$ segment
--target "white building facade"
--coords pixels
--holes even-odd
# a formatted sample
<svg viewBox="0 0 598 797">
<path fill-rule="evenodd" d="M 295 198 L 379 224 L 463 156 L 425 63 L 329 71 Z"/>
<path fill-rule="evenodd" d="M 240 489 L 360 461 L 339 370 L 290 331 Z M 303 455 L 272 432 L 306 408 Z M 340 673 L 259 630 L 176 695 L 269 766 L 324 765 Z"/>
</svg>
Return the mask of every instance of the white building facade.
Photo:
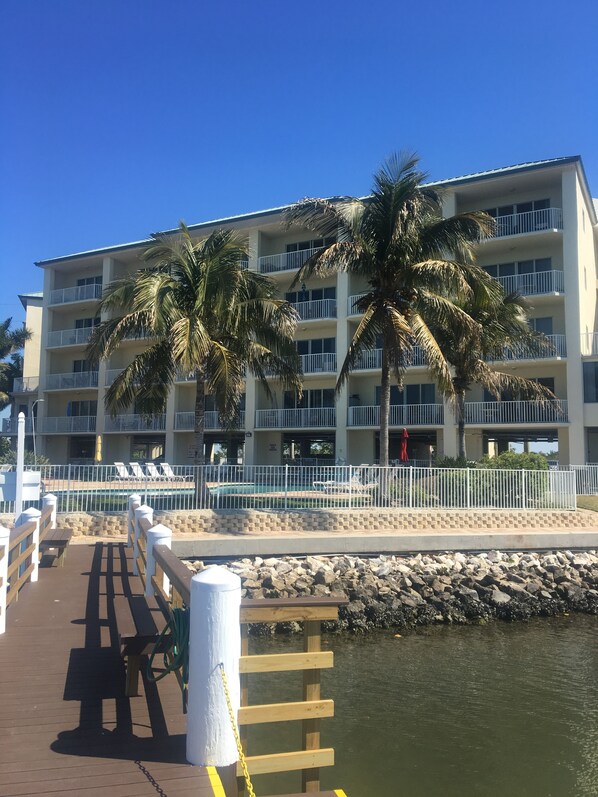
<svg viewBox="0 0 598 797">
<path fill-rule="evenodd" d="M 557 450 L 560 465 L 598 462 L 598 380 L 596 214 L 580 158 L 572 157 L 519 165 L 437 183 L 443 191 L 443 214 L 483 209 L 496 217 L 496 236 L 479 245 L 478 261 L 509 290 L 517 290 L 529 300 L 532 325 L 552 339 L 551 351 L 539 360 L 522 351 L 496 352 L 496 367 L 542 381 L 551 388 L 559 400 L 543 404 L 494 398 L 476 386 L 467 397 L 466 443 L 470 460 L 518 444 L 527 450 L 537 444 Z M 300 316 L 296 337 L 304 374 L 303 399 L 273 384 L 271 401 L 258 383 L 248 378 L 241 428 L 232 432 L 219 429 L 217 413 L 208 406 L 206 425 L 209 451 L 224 445 L 230 460 L 263 465 L 287 462 L 372 463 L 378 458 L 380 350 L 368 351 L 340 394 L 335 395 L 335 382 L 359 317 L 352 305 L 367 286 L 346 273 L 290 288 L 298 267 L 325 241 L 299 229 L 285 230 L 282 221 L 285 207 L 191 226 L 192 233 L 201 239 L 216 227 L 232 227 L 246 238 L 250 254 L 249 267 L 272 277 L 282 294 L 296 306 Z M 55 463 L 104 462 L 159 459 L 182 465 L 192 461 L 194 382 L 181 376 L 170 393 L 165 412 L 149 420 L 131 409 L 114 419 L 104 412 L 104 392 L 116 375 L 144 345 L 143 338 L 126 341 L 115 355 L 92 371 L 84 351 L 94 325 L 99 323 L 98 306 L 103 286 L 139 267 L 139 254 L 149 245 L 149 240 L 38 262 L 45 275 L 38 344 L 38 353 L 28 357 L 28 392 L 15 385 L 15 405 L 27 410 L 37 399 L 38 448 Z M 442 400 L 422 358 L 418 353 L 406 372 L 404 390 L 393 389 L 391 400 L 391 458 L 398 458 L 401 430 L 409 430 L 409 459 L 429 461 L 432 456 L 457 455 L 457 429 L 452 408 Z M 3 434 L 14 434 L 14 420 L 4 421 Z M 31 357 L 38 357 L 38 374 L 32 374 Z"/>
</svg>

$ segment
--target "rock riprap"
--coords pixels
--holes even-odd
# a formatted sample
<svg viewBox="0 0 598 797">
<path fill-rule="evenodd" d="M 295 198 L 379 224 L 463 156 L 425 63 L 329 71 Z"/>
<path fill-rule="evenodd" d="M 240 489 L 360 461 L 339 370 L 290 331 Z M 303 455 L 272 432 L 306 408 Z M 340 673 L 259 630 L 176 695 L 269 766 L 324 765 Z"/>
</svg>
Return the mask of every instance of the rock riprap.
<svg viewBox="0 0 598 797">
<path fill-rule="evenodd" d="M 473 555 L 456 552 L 403 557 L 384 555 L 369 558 L 346 555 L 328 556 L 249 558 L 227 562 L 225 566 L 242 579 L 242 597 L 275 598 L 310 596 L 335 596 L 349 599 L 349 605 L 340 608 L 340 623 L 333 626 L 344 630 L 363 631 L 375 628 L 391 628 L 402 629 L 437 623 L 477 623 L 496 618 L 507 620 L 527 619 L 534 616 L 550 616 L 571 611 L 598 614 L 598 551 L 576 551 L 561 550 L 548 553 L 490 551 Z M 205 567 L 202 561 L 186 561 L 188 566 L 197 572 Z"/>
</svg>

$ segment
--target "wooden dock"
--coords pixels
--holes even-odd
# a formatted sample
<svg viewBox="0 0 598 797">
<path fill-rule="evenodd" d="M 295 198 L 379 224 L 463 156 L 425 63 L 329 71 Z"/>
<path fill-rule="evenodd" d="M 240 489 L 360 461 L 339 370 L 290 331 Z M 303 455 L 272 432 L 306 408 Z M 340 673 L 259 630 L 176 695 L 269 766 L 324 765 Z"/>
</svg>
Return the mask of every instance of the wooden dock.
<svg viewBox="0 0 598 797">
<path fill-rule="evenodd" d="M 131 589 L 130 564 L 124 544 L 98 544 L 70 546 L 65 567 L 40 568 L 39 582 L 26 584 L 8 613 L 6 633 L 0 636 L 0 796 L 51 795 L 95 797 L 157 797 L 212 797 L 219 794 L 218 777 L 205 770 L 185 763 L 185 721 L 177 679 L 169 677 L 156 684 L 144 682 L 139 697 L 128 699 L 124 695 L 125 673 L 119 652 L 112 598 Z"/>
</svg>

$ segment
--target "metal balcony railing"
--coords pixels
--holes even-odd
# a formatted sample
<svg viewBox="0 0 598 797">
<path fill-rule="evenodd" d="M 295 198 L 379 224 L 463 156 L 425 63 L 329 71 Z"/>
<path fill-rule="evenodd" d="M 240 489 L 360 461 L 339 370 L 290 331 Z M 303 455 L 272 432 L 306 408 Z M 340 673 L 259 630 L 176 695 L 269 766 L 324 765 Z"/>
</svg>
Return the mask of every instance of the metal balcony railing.
<svg viewBox="0 0 598 797">
<path fill-rule="evenodd" d="M 355 303 L 361 298 L 367 294 L 365 293 L 361 293 L 349 296 L 347 302 L 347 316 L 356 315 L 361 315 L 361 311 L 355 308 Z"/>
<path fill-rule="evenodd" d="M 128 414 L 124 415 L 119 415 L 113 418 L 107 416 L 105 420 L 105 432 L 110 433 L 116 432 L 155 431 L 164 431 L 166 427 L 166 418 L 165 414 L 160 414 L 149 416 L 138 414 Z"/>
<path fill-rule="evenodd" d="M 393 426 L 414 426 L 418 425 L 439 426 L 444 423 L 444 406 L 440 404 L 410 404 L 405 405 L 390 405 L 389 424 Z M 380 427 L 380 406 L 358 406 L 350 407 L 348 411 L 348 426 L 353 427 L 357 426 L 374 427 Z"/>
<path fill-rule="evenodd" d="M 335 424 L 335 407 L 323 408 L 283 409 L 256 410 L 256 428 L 286 428 L 290 429 L 305 428 L 333 428 Z"/>
<path fill-rule="evenodd" d="M 321 247 L 309 249 L 263 256 L 258 258 L 258 268 L 260 273 L 271 273 L 290 270 L 297 270 L 314 254 L 321 249 Z"/>
<path fill-rule="evenodd" d="M 175 430 L 182 431 L 192 431 L 194 428 L 194 412 L 177 412 L 175 416 Z M 214 430 L 222 428 L 219 422 L 218 412 L 214 411 L 209 411 L 205 412 L 204 427 L 207 430 Z M 244 428 L 245 420 L 245 411 L 240 411 L 239 428 Z"/>
<path fill-rule="evenodd" d="M 564 281 L 564 272 L 561 270 L 551 270 L 542 272 L 536 272 L 500 277 L 498 279 L 506 293 L 518 292 L 522 295 L 528 296 L 533 295 L 564 293 L 565 288 Z"/>
<path fill-rule="evenodd" d="M 317 353 L 313 354 L 300 355 L 301 367 L 304 374 L 336 372 L 337 360 L 336 353 Z"/>
<path fill-rule="evenodd" d="M 2 419 L 2 435 L 17 435 L 18 422 L 18 418 L 14 417 Z M 32 434 L 32 426 L 31 417 L 27 417 L 25 420 L 25 434 Z"/>
<path fill-rule="evenodd" d="M 380 369 L 382 361 L 382 349 L 374 349 L 370 350 L 365 350 L 358 359 L 354 370 Z M 425 366 L 426 362 L 423 350 L 419 346 L 415 346 L 412 351 L 409 366 Z"/>
<path fill-rule="evenodd" d="M 31 376 L 29 377 L 18 377 L 14 379 L 12 393 L 25 393 L 37 391 L 39 386 L 39 376 Z"/>
<path fill-rule="evenodd" d="M 560 208 L 545 208 L 547 209 L 535 210 L 526 212 L 500 216 L 495 219 L 496 224 L 494 236 L 499 237 L 509 236 L 551 230 L 563 230 L 562 211 Z"/>
<path fill-rule="evenodd" d="M 465 402 L 465 423 L 478 425 L 495 424 L 550 423 L 568 423 L 568 409 L 566 400 L 554 400 L 550 401 L 507 401 Z"/>
<path fill-rule="evenodd" d="M 94 299 L 101 299 L 103 287 L 101 284 L 93 284 L 91 285 L 85 285 L 53 290 L 50 296 L 50 304 L 59 304 Z"/>
<path fill-rule="evenodd" d="M 51 416 L 40 419 L 39 424 L 39 433 L 46 434 L 73 433 L 94 433 L 96 428 L 96 416 L 59 416 L 53 417 Z"/>
<path fill-rule="evenodd" d="M 47 344 L 48 347 L 56 347 L 78 345 L 83 345 L 87 344 L 93 331 L 93 327 L 87 327 L 83 328 L 79 328 L 53 331 L 48 333 Z"/>
<path fill-rule="evenodd" d="M 564 334 L 546 335 L 551 347 L 540 352 L 532 351 L 523 345 L 519 346 L 507 346 L 490 354 L 487 358 L 488 361 L 505 361 L 531 359 L 561 358 L 566 357 L 566 338 Z"/>
<path fill-rule="evenodd" d="M 337 314 L 337 304 L 335 299 L 316 300 L 291 303 L 297 311 L 302 321 L 321 319 L 336 318 Z"/>
<path fill-rule="evenodd" d="M 589 332 L 587 333 L 582 333 L 581 338 L 581 352 L 582 356 L 598 356 L 598 332 Z"/>
<path fill-rule="evenodd" d="M 98 371 L 88 371 L 86 372 L 56 374 L 48 374 L 46 378 L 45 390 L 73 389 L 88 388 L 98 388 Z"/>
</svg>

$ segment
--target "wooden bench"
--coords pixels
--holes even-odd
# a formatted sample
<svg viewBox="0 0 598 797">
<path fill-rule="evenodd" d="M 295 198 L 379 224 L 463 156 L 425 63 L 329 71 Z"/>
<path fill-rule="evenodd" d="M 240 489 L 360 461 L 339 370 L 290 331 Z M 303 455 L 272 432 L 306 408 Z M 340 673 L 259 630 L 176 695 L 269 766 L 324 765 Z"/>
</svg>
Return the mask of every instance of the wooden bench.
<svg viewBox="0 0 598 797">
<path fill-rule="evenodd" d="M 125 693 L 127 697 L 138 696 L 139 676 L 141 657 L 149 655 L 152 651 L 165 624 L 164 616 L 155 600 L 146 598 L 142 595 L 120 596 L 114 596 L 114 609 L 121 656 L 125 659 L 126 672 Z"/>
<path fill-rule="evenodd" d="M 56 558 L 61 568 L 64 564 L 67 547 L 73 535 L 72 529 L 57 529 L 47 529 L 42 540 L 40 540 L 39 547 L 40 554 L 44 554 L 51 549 L 55 549 L 58 551 Z"/>
</svg>

